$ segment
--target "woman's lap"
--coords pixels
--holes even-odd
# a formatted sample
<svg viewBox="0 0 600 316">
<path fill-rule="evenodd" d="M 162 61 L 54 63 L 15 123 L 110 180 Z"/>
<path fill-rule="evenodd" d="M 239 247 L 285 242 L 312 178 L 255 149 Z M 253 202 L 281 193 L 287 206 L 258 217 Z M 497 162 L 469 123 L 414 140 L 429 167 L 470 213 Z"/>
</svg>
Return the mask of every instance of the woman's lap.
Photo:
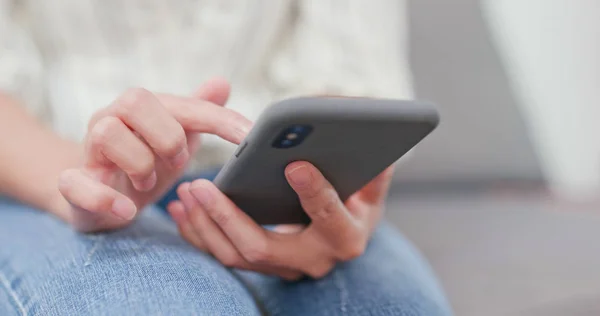
<svg viewBox="0 0 600 316">
<path fill-rule="evenodd" d="M 11 307 L 13 311 L 26 310 L 28 315 L 90 315 L 102 314 L 113 315 L 164 315 L 169 314 L 182 315 L 205 314 L 251 315 L 258 314 L 254 301 L 233 275 L 209 257 L 196 251 L 179 238 L 175 227 L 159 212 L 150 209 L 135 223 L 126 229 L 109 234 L 83 235 L 73 232 L 68 226 L 46 214 L 20 206 L 0 204 L 0 277 L 6 279 L 3 290 L 11 292 Z M 8 306 L 0 306 L 1 311 Z"/>
<path fill-rule="evenodd" d="M 331 315 L 348 314 L 449 315 L 446 302 L 426 264 L 408 243 L 390 227 L 383 225 L 374 236 L 365 255 L 351 262 L 342 264 L 333 272 L 322 280 L 287 283 L 274 278 L 247 272 L 231 272 L 210 257 L 193 249 L 180 238 L 173 223 L 161 212 L 150 208 L 132 226 L 120 231 L 106 234 L 84 235 L 75 233 L 65 224 L 44 213 L 10 202 L 0 201 L 0 315 L 61 315 L 74 314 L 97 315 L 101 314 L 152 315 L 158 314 L 247 315 L 260 314 L 261 309 L 269 314 L 300 315 L 326 314 Z"/>
<path fill-rule="evenodd" d="M 410 243 L 388 224 L 383 223 L 375 233 L 364 255 L 352 261 L 340 264 L 327 276 L 319 280 L 309 280 L 292 283 L 281 282 L 276 277 L 266 277 L 257 273 L 241 272 L 242 278 L 268 311 L 283 315 L 366 315 L 451 315 L 450 310 L 442 292 L 428 265 Z"/>
</svg>

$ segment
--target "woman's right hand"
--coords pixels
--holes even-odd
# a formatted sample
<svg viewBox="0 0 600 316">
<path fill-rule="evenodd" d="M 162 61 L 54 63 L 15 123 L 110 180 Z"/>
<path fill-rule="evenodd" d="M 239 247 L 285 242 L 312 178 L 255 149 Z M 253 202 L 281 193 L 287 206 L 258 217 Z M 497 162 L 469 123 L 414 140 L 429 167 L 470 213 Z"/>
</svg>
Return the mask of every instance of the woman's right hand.
<svg viewBox="0 0 600 316">
<path fill-rule="evenodd" d="M 82 146 L 83 160 L 78 168 L 65 170 L 61 173 L 58 184 L 60 193 L 68 201 L 66 218 L 76 229 L 86 232 L 119 228 L 129 224 L 145 206 L 158 200 L 175 182 L 182 174 L 190 159 L 199 146 L 199 133 L 210 133 L 236 144 L 240 143 L 252 126 L 251 122 L 239 113 L 223 107 L 229 96 L 229 83 L 216 79 L 203 84 L 194 98 L 152 93 L 144 89 L 132 89 L 126 92 L 111 105 L 97 112 L 90 121 L 86 138 Z"/>
</svg>

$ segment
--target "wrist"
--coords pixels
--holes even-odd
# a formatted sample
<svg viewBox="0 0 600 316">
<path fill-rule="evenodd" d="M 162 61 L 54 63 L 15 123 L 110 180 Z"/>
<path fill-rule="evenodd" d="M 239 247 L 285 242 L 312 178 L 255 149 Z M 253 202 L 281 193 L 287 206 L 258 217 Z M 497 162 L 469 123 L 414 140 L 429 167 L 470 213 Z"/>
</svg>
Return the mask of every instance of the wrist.
<svg viewBox="0 0 600 316">
<path fill-rule="evenodd" d="M 48 174 L 44 183 L 45 183 L 35 195 L 39 196 L 40 203 L 39 207 L 68 222 L 71 222 L 71 206 L 68 201 L 64 198 L 58 189 L 58 179 L 61 172 L 67 169 L 76 168 L 80 166 L 83 158 L 83 152 L 81 144 L 61 139 L 55 143 L 58 154 L 52 158 L 52 167 L 48 169 Z"/>
<path fill-rule="evenodd" d="M 0 116 L 0 134 L 8 137 L 0 137 L 0 194 L 9 196 L 39 209 L 52 212 L 64 218 L 65 210 L 64 203 L 61 199 L 57 184 L 58 176 L 62 170 L 69 168 L 75 168 L 82 162 L 81 145 L 61 138 L 51 130 L 39 122 L 32 116 L 15 100 L 0 94 L 0 106 L 2 114 Z"/>
</svg>

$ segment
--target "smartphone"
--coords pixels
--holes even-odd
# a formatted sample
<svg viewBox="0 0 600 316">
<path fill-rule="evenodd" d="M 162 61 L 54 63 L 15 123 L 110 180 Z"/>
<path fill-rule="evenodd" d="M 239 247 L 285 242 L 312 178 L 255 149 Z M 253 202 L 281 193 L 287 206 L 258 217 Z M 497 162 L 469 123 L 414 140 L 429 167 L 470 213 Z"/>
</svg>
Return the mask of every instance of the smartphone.
<svg viewBox="0 0 600 316">
<path fill-rule="evenodd" d="M 308 223 L 309 219 L 303 210 L 296 195 L 285 178 L 284 169 L 290 163 L 296 161 L 308 161 L 318 168 L 338 192 L 339 196 L 344 201 L 404 155 L 434 130 L 439 123 L 439 115 L 434 105 L 427 102 L 364 98 L 326 97 L 302 97 L 281 101 L 267 108 L 261 115 L 248 135 L 216 177 L 213 183 L 242 210 L 261 225 L 302 223 Z"/>
</svg>

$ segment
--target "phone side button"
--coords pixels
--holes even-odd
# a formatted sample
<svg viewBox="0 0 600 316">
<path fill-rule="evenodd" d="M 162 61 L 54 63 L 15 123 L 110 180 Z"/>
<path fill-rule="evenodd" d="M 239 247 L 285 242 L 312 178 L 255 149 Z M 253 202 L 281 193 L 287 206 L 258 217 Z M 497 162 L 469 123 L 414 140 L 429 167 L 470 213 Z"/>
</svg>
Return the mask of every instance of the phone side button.
<svg viewBox="0 0 600 316">
<path fill-rule="evenodd" d="M 247 146 L 248 143 L 244 140 L 238 147 L 234 153 L 236 157 L 239 157 L 240 155 Z"/>
</svg>

